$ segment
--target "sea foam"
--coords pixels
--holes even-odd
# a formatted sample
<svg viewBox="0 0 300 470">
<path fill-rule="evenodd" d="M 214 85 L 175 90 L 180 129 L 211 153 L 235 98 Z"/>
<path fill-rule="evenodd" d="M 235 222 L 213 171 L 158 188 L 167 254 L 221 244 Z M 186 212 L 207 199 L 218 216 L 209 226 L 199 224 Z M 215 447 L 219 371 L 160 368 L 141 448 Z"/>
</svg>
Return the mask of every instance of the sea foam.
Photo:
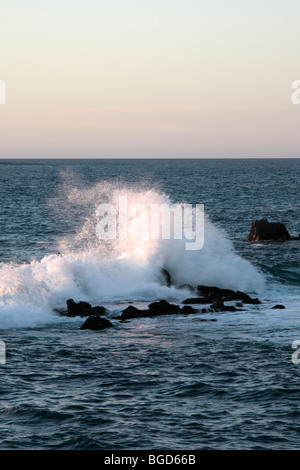
<svg viewBox="0 0 300 470">
<path fill-rule="evenodd" d="M 69 175 L 62 184 L 59 196 L 55 198 L 55 206 L 61 219 L 68 227 L 72 227 L 72 220 L 77 227 L 57 239 L 57 253 L 50 254 L 39 260 L 33 260 L 27 264 L 6 263 L 0 265 L 0 328 L 33 327 L 57 321 L 57 315 L 53 312 L 53 308 L 65 306 L 66 299 L 72 298 L 76 301 L 85 300 L 93 304 L 97 304 L 133 301 L 153 301 L 159 299 L 171 300 L 181 302 L 189 293 L 181 286 L 187 284 L 195 286 L 199 284 L 211 285 L 250 292 L 260 292 L 265 278 L 251 263 L 238 255 L 224 231 L 212 224 L 205 214 L 204 233 L 204 244 L 201 250 L 186 250 L 185 238 L 179 239 L 155 239 L 146 236 L 141 240 L 125 239 L 105 240 L 99 239 L 96 232 L 97 220 L 97 207 L 103 202 L 117 205 L 120 196 L 126 196 L 128 204 L 139 203 L 148 208 L 153 204 L 172 204 L 170 198 L 160 190 L 143 188 L 138 185 L 128 185 L 102 181 L 90 187 L 85 187 L 77 182 L 71 185 Z M 167 286 L 162 275 L 164 269 L 170 273 L 173 286 Z"/>
</svg>

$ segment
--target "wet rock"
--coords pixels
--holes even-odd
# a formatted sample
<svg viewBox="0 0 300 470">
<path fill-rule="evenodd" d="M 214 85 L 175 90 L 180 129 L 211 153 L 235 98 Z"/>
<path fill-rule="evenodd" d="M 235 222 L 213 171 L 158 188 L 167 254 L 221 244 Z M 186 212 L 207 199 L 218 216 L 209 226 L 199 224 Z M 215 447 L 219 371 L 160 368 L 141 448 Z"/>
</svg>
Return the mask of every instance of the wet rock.
<svg viewBox="0 0 300 470">
<path fill-rule="evenodd" d="M 249 295 L 241 291 L 236 291 L 229 289 L 224 289 L 212 286 L 208 286 L 198 285 L 197 290 L 199 297 L 185 299 L 182 303 L 185 304 L 209 304 L 213 302 L 222 301 L 232 301 L 236 300 L 248 304 L 259 304 L 261 303 L 259 299 L 250 297 Z"/>
<path fill-rule="evenodd" d="M 98 315 L 90 315 L 81 326 L 80 329 L 81 329 L 102 330 L 108 328 L 113 327 L 112 323 L 107 319 L 103 318 Z"/>
<path fill-rule="evenodd" d="M 285 309 L 285 306 L 281 305 L 282 304 L 278 304 L 274 306 L 273 305 L 272 309 Z"/>
<path fill-rule="evenodd" d="M 223 309 L 224 307 L 224 303 L 221 301 L 218 301 L 214 302 L 211 306 L 210 304 L 210 308 L 216 311 L 219 311 Z"/>
<path fill-rule="evenodd" d="M 215 299 L 232 300 L 235 293 L 235 291 L 230 289 L 226 289 L 213 286 L 197 285 L 197 293 L 203 296 L 212 299 L 210 300 Z"/>
<path fill-rule="evenodd" d="M 160 300 L 160 301 L 149 304 L 147 309 L 142 310 L 130 305 L 122 311 L 121 315 L 114 318 L 122 321 L 135 318 L 140 318 L 153 317 L 165 315 L 186 314 L 196 313 L 197 311 L 193 307 L 189 306 L 180 307 L 180 306 L 172 304 L 164 300 Z"/>
<path fill-rule="evenodd" d="M 114 318 L 124 320 L 126 320 L 134 318 L 145 317 L 149 315 L 147 315 L 148 311 L 146 310 L 140 310 L 137 308 L 131 305 L 125 309 L 123 310 L 121 315 Z"/>
<path fill-rule="evenodd" d="M 87 302 L 81 301 L 77 303 L 72 299 L 68 299 L 66 303 L 67 303 L 67 311 L 69 316 L 88 316 L 91 308 L 91 305 Z"/>
<path fill-rule="evenodd" d="M 190 314 L 195 313 L 198 311 L 196 310 L 192 307 L 188 305 L 186 305 L 181 308 L 181 312 L 179 313 L 186 314 Z"/>
<path fill-rule="evenodd" d="M 210 306 L 210 310 L 211 310 L 214 312 L 224 312 L 229 311 L 233 312 L 237 311 L 237 308 L 235 306 L 231 306 L 225 305 L 224 304 L 222 301 L 216 301 Z"/>
<path fill-rule="evenodd" d="M 63 316 L 76 317 L 74 316 L 86 317 L 90 315 L 95 315 L 99 316 L 104 315 L 106 311 L 105 307 L 101 306 L 96 306 L 92 307 L 88 302 L 82 301 L 77 303 L 72 299 L 68 299 L 66 303 L 67 305 L 67 309 L 54 309 L 55 312 Z"/>
<path fill-rule="evenodd" d="M 170 273 L 165 269 L 162 269 L 161 272 L 162 275 L 165 283 L 169 288 L 172 284 Z"/>
<path fill-rule="evenodd" d="M 292 239 L 287 229 L 286 228 L 285 224 L 279 222 L 273 223 L 275 222 L 270 222 L 266 219 L 262 219 L 260 220 L 256 220 L 251 223 L 250 231 L 248 235 L 244 241 L 257 241 L 280 240 L 290 240 Z"/>
<path fill-rule="evenodd" d="M 181 312 L 181 310 L 180 306 L 171 304 L 168 302 L 164 300 L 160 300 L 160 301 L 149 304 L 148 307 L 150 316 L 165 315 L 173 314 L 177 314 Z"/>
<path fill-rule="evenodd" d="M 232 300 L 239 300 L 243 303 L 250 304 L 261 304 L 261 301 L 257 298 L 253 298 L 249 296 L 249 295 L 243 292 L 239 291 L 237 291 L 234 296 Z"/>
<path fill-rule="evenodd" d="M 208 297 L 197 297 L 195 298 L 190 298 L 186 299 L 181 303 L 186 304 L 210 304 L 212 301 L 212 299 Z"/>
</svg>

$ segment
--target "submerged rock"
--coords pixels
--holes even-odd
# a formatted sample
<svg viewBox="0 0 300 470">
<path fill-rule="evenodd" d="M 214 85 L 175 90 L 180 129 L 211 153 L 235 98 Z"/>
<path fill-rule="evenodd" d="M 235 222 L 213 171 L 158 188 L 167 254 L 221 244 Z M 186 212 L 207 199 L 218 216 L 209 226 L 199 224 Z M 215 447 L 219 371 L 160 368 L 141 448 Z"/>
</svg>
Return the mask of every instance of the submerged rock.
<svg viewBox="0 0 300 470">
<path fill-rule="evenodd" d="M 80 329 L 81 329 L 102 330 L 108 328 L 113 327 L 112 323 L 107 319 L 103 318 L 98 315 L 90 315 L 81 326 Z"/>
<path fill-rule="evenodd" d="M 279 240 L 291 240 L 292 238 L 286 228 L 285 224 L 279 222 L 273 223 L 275 222 L 270 222 L 266 219 L 262 219 L 260 220 L 256 220 L 251 223 L 251 227 L 248 235 L 244 241 L 258 241 Z"/>
</svg>

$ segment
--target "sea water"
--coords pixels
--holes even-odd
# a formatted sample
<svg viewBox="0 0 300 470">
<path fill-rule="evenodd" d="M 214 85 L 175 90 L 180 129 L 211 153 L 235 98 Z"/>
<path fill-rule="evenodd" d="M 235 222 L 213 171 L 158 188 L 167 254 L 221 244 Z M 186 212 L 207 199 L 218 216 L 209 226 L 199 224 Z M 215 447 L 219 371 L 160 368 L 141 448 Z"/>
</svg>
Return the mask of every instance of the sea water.
<svg viewBox="0 0 300 470">
<path fill-rule="evenodd" d="M 0 160 L 0 337 L 2 349 L 0 368 L 0 449 L 294 449 L 300 446 L 300 422 L 299 399 L 300 371 L 294 342 L 299 340 L 300 242 L 296 240 L 281 242 L 245 242 L 252 220 L 265 218 L 284 223 L 292 236 L 299 235 L 299 159 L 160 160 L 156 159 L 134 160 Z M 199 250 L 187 250 L 182 240 L 116 240 L 107 242 L 96 237 L 97 207 L 102 203 L 115 204 L 120 196 L 149 208 L 153 204 L 204 204 L 204 246 Z M 241 290 L 260 299 L 262 304 L 244 306 L 235 312 L 213 312 L 138 319 L 122 323 L 113 318 L 129 305 L 146 308 L 150 302 L 162 299 L 179 304 L 191 294 L 187 286 L 201 284 Z M 68 298 L 105 306 L 114 328 L 101 331 L 81 330 L 82 318 L 61 317 L 53 309 L 65 307 Z M 162 268 L 170 273 L 174 285 L 169 286 L 161 279 Z M 283 304 L 285 309 L 273 310 L 275 304 Z"/>
</svg>

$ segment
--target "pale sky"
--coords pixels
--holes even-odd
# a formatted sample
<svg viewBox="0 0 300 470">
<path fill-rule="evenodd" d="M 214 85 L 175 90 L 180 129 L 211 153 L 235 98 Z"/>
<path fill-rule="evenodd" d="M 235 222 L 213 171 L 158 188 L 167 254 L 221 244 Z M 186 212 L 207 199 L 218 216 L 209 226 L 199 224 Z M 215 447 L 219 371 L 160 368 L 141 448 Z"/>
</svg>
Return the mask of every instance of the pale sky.
<svg viewBox="0 0 300 470">
<path fill-rule="evenodd" d="M 156 157 L 201 157 L 300 157 L 300 106 L 291 102 L 293 80 L 300 80 L 300 0 L 93 0 L 2 0 L 0 7 L 0 79 L 6 83 L 6 104 L 0 104 L 0 158 L 19 157 L 75 157 Z"/>
</svg>

